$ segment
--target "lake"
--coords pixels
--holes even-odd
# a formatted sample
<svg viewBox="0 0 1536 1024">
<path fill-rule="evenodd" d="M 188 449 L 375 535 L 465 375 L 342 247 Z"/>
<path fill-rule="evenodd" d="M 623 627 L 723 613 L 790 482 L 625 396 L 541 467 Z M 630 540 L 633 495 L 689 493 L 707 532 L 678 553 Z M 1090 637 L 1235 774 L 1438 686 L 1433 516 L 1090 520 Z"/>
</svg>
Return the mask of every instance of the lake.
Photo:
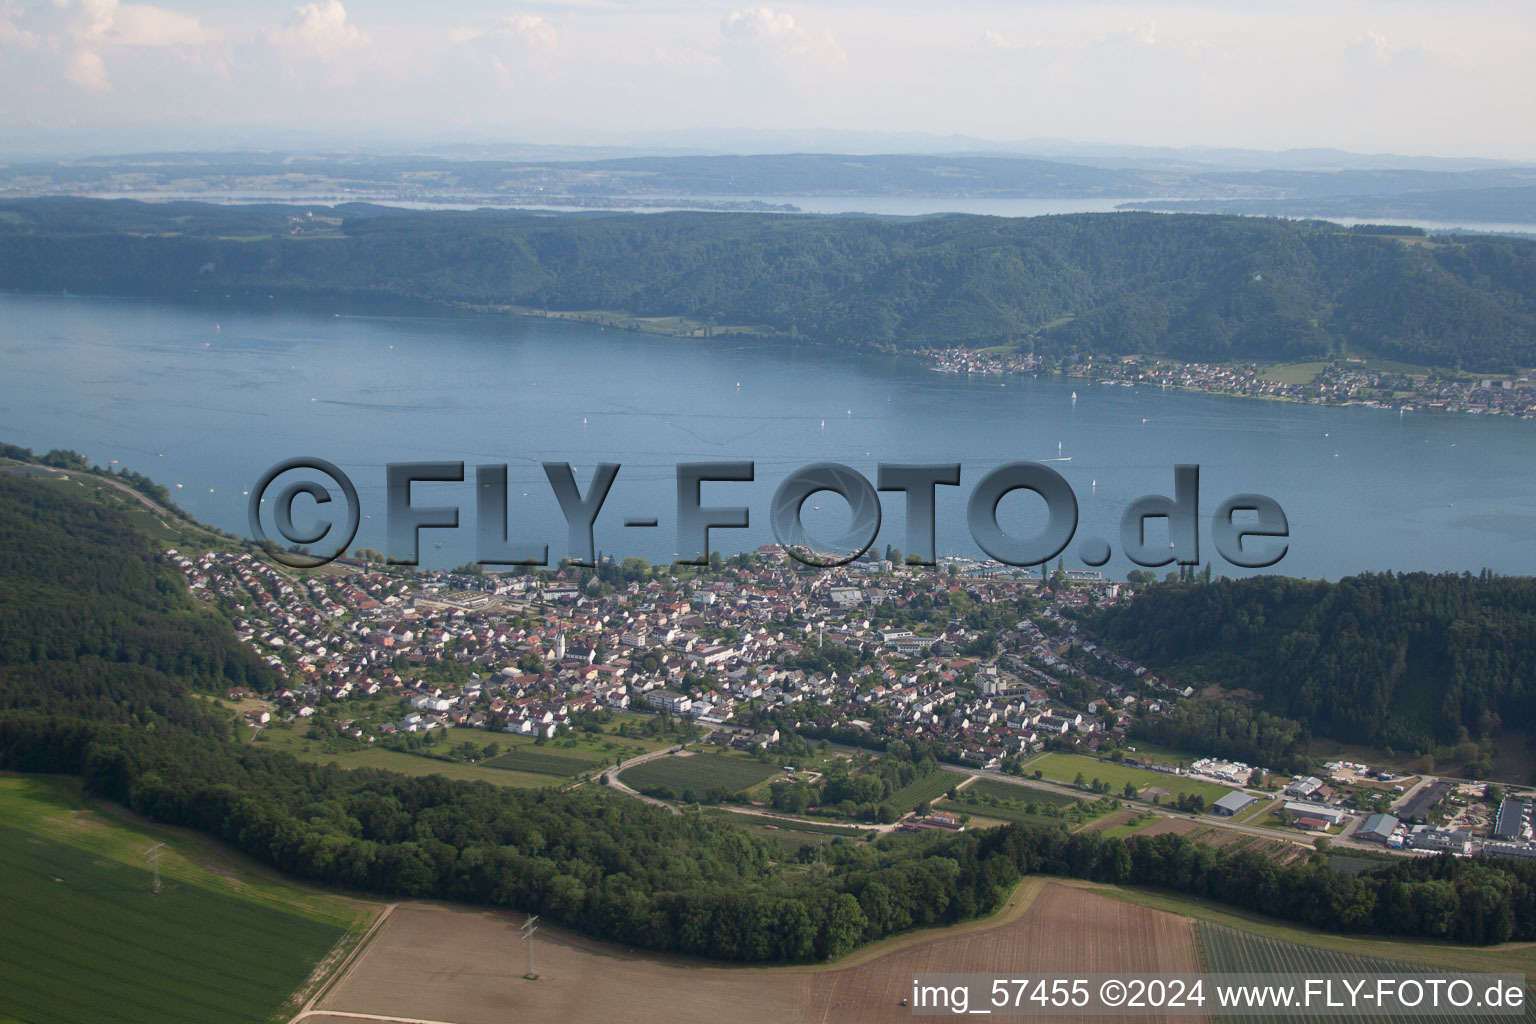
<svg viewBox="0 0 1536 1024">
<path fill-rule="evenodd" d="M 167 485 L 180 506 L 210 524 L 246 535 L 246 491 L 270 465 L 292 456 L 320 456 L 355 480 L 364 516 L 354 547 L 384 548 L 384 467 L 389 462 L 442 461 L 508 465 L 510 534 L 565 554 L 566 527 L 540 462 L 569 461 L 584 492 L 598 461 L 622 465 L 597 522 L 596 542 L 605 553 L 668 561 L 676 550 L 676 462 L 753 460 L 754 483 L 705 483 L 704 505 L 749 507 L 749 529 L 712 531 L 711 546 L 729 554 L 774 541 L 767 515 L 775 488 L 798 467 L 822 461 L 845 463 L 874 481 L 878 463 L 961 463 L 961 486 L 937 489 L 939 553 L 980 557 L 966 527 L 966 499 L 981 476 L 1007 461 L 1048 459 L 1076 493 L 1081 521 L 1063 564 L 1076 569 L 1082 538 L 1105 537 L 1116 551 L 1105 571 L 1117 577 L 1134 566 L 1119 555 L 1119 518 L 1129 502 L 1148 493 L 1172 495 L 1175 464 L 1200 465 L 1201 559 L 1234 576 L 1211 542 L 1208 516 L 1226 495 L 1254 491 L 1274 498 L 1289 516 L 1290 551 L 1270 572 L 1330 578 L 1365 570 L 1459 570 L 1536 574 L 1536 422 L 1487 417 L 1309 406 L 1059 378 L 973 377 L 937 373 L 912 360 L 766 343 L 683 340 L 517 317 L 363 317 L 312 310 L 189 307 L 126 299 L 2 295 L 0 345 L 6 373 L 0 405 L 0 439 L 35 448 L 75 448 L 102 465 L 114 459 Z M 422 564 L 449 567 L 474 558 L 475 489 L 472 482 L 417 484 L 415 504 L 460 506 L 461 528 L 422 533 Z M 849 520 L 846 503 L 825 492 L 806 505 L 806 524 L 816 537 L 836 538 Z M 1043 501 L 1017 491 L 998 508 L 1004 528 L 1031 535 L 1043 524 Z M 907 547 L 902 496 L 888 492 L 877 547 Z M 656 517 L 658 528 L 624 527 L 627 517 Z M 316 506 L 301 498 L 294 520 L 313 520 Z"/>
</svg>

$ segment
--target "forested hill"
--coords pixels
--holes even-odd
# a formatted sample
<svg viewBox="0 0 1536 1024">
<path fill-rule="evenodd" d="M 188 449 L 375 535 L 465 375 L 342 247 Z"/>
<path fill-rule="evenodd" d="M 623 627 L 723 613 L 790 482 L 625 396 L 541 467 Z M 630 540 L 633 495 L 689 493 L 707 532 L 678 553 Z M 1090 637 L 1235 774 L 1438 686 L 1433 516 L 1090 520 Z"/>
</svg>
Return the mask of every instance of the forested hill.
<svg viewBox="0 0 1536 1024">
<path fill-rule="evenodd" d="M 146 537 L 134 529 L 122 513 L 72 495 L 72 483 L 23 478 L 0 471 L 0 707 L 153 727 L 173 725 L 218 733 L 228 728 L 222 716 L 209 715 L 205 703 L 189 699 L 193 688 L 218 693 L 231 686 L 270 690 L 277 679 L 248 646 L 237 641 L 228 621 L 213 611 L 195 607 L 179 571 L 159 557 Z"/>
<path fill-rule="evenodd" d="M 1502 371 L 1536 364 L 1536 242 L 1487 237 L 1441 237 L 1348 230 L 1329 224 L 1201 215 L 1091 214 L 1019 219 L 962 216 L 898 219 L 700 213 L 558 216 L 506 211 L 412 212 L 354 204 L 328 208 L 48 199 L 0 203 L 0 288 L 212 299 L 245 295 L 309 296 L 562 311 L 603 310 L 763 329 L 765 336 L 891 349 L 1018 343 L 1047 355 L 1155 353 L 1193 361 L 1313 359 L 1348 351 L 1473 370 Z"/>
<path fill-rule="evenodd" d="M 1264 576 L 1214 582 L 1153 585 L 1127 605 L 1100 614 L 1091 629 L 1105 640 L 1182 682 L 1257 692 L 1268 712 L 1301 721 L 1314 733 L 1344 741 L 1423 751 L 1491 735 L 1503 724 L 1525 724 L 1536 709 L 1536 578 L 1421 574 L 1370 574 L 1328 583 Z"/>
</svg>

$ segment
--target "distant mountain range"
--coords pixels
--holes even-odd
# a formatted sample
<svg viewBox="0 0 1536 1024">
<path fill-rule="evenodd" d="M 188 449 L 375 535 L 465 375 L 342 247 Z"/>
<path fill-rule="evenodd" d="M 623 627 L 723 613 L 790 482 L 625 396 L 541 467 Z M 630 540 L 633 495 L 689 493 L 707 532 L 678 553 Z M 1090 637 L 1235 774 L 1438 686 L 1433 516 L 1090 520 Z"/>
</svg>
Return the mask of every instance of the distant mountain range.
<svg viewBox="0 0 1536 1024">
<path fill-rule="evenodd" d="M 1153 201 L 1152 208 L 1193 201 L 1201 211 L 1374 218 L 1387 217 L 1536 223 L 1536 167 L 1487 162 L 1357 156 L 1327 150 L 1245 156 L 1241 151 L 1146 151 L 1124 156 L 1086 155 L 1069 160 L 1014 155 L 942 154 L 857 155 L 816 153 L 738 156 L 676 155 L 574 160 L 522 160 L 480 157 L 472 150 L 466 156 L 299 153 L 158 153 L 58 161 L 23 161 L 0 166 L 0 196 L 89 195 L 267 197 L 480 203 L 492 205 L 591 204 L 595 198 L 844 197 L 949 197 L 973 199 L 1081 198 Z"/>
</svg>

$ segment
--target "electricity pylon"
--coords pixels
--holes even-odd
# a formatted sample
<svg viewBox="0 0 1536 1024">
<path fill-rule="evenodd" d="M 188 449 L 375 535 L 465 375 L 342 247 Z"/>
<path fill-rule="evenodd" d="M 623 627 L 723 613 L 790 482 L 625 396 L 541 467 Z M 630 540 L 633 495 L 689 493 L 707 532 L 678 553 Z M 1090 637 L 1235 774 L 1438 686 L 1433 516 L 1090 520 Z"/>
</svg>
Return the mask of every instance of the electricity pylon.
<svg viewBox="0 0 1536 1024">
<path fill-rule="evenodd" d="M 158 868 L 159 862 L 165 843 L 154 843 L 146 852 L 144 856 L 153 868 L 153 879 L 152 894 L 159 894 L 161 890 L 161 883 Z"/>
<path fill-rule="evenodd" d="M 523 936 L 525 940 L 526 956 L 526 968 L 525 979 L 532 980 L 537 980 L 538 976 L 534 969 L 534 962 L 532 938 L 537 929 L 535 923 L 538 918 L 537 914 L 528 919 L 522 927 Z"/>
</svg>

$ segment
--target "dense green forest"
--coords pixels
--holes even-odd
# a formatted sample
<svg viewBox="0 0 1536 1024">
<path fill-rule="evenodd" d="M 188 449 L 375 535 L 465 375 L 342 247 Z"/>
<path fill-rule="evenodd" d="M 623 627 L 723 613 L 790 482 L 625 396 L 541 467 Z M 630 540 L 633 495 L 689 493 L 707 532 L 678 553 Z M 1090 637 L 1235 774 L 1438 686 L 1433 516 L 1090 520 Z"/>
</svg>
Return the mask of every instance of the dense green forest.
<svg viewBox="0 0 1536 1024">
<path fill-rule="evenodd" d="M 1308 732 L 1300 722 L 1234 701 L 1185 700 L 1165 713 L 1140 716 L 1129 720 L 1128 735 L 1134 739 L 1144 739 L 1178 749 L 1204 752 L 1214 756 L 1236 760 L 1282 772 L 1303 773 L 1310 767 L 1311 760 L 1307 753 Z"/>
<path fill-rule="evenodd" d="M 276 678 L 249 648 L 237 641 L 227 621 L 214 612 L 195 607 L 179 571 L 160 561 L 151 545 L 120 513 L 68 494 L 58 484 L 0 474 L 0 707 L 144 725 L 165 722 L 191 728 L 227 731 L 227 723 L 184 699 L 190 687 L 213 690 L 239 685 L 258 690 L 271 690 Z"/>
<path fill-rule="evenodd" d="M 1169 583 L 1150 587 L 1133 602 L 1103 612 L 1089 622 L 1094 632 L 1109 643 L 1184 682 L 1198 686 L 1210 683 L 1258 694 L 1267 713 L 1299 722 L 1297 729 L 1345 741 L 1420 752 L 1490 736 L 1504 724 L 1530 721 L 1536 688 L 1536 579 L 1496 576 L 1485 574 L 1368 574 L 1331 583 L 1265 576 L 1208 583 Z M 1300 734 L 1280 722 L 1254 718 L 1255 736 L 1262 724 L 1274 750 L 1286 750 L 1285 736 Z M 1191 713 L 1169 720 L 1168 730 L 1214 728 Z"/>
<path fill-rule="evenodd" d="M 1191 360 L 1306 360 L 1347 352 L 1497 372 L 1536 364 L 1536 243 L 1492 237 L 1435 237 L 1352 232 L 1330 224 L 1197 215 L 1091 214 L 1015 219 L 955 215 L 907 219 L 694 213 L 560 216 L 490 210 L 415 212 L 356 204 L 327 208 L 53 199 L 0 202 L 0 287 L 30 291 L 62 290 L 222 301 L 225 296 L 524 308 L 543 311 L 603 310 L 762 329 L 771 338 L 900 350 L 971 344 L 1017 344 L 1051 358 L 1151 353 Z"/>
<path fill-rule="evenodd" d="M 979 832 L 836 840 L 785 861 L 762 839 L 699 815 L 676 815 L 592 785 L 570 791 L 520 789 L 302 763 L 289 755 L 238 742 L 214 705 L 193 695 L 239 678 L 260 686 L 259 672 L 242 665 L 232 636 L 209 626 L 126 519 L 51 481 L 0 476 L 0 632 L 7 640 L 0 698 L 0 769 L 81 774 L 89 791 L 126 804 L 144 815 L 218 836 L 265 863 L 309 880 L 387 895 L 425 896 L 518 907 L 590 934 L 632 945 L 742 961 L 803 961 L 836 957 L 866 942 L 914 927 L 958 922 L 993 910 L 1023 875 L 1033 872 L 1156 885 L 1331 929 L 1450 938 L 1475 943 L 1536 939 L 1536 864 L 1506 861 L 1397 863 L 1357 877 L 1330 867 L 1324 855 L 1283 867 L 1256 853 L 1226 853 L 1171 835 L 1111 839 L 1049 825 L 1015 825 Z M 891 785 L 930 765 L 915 747 L 895 768 Z"/>
</svg>

